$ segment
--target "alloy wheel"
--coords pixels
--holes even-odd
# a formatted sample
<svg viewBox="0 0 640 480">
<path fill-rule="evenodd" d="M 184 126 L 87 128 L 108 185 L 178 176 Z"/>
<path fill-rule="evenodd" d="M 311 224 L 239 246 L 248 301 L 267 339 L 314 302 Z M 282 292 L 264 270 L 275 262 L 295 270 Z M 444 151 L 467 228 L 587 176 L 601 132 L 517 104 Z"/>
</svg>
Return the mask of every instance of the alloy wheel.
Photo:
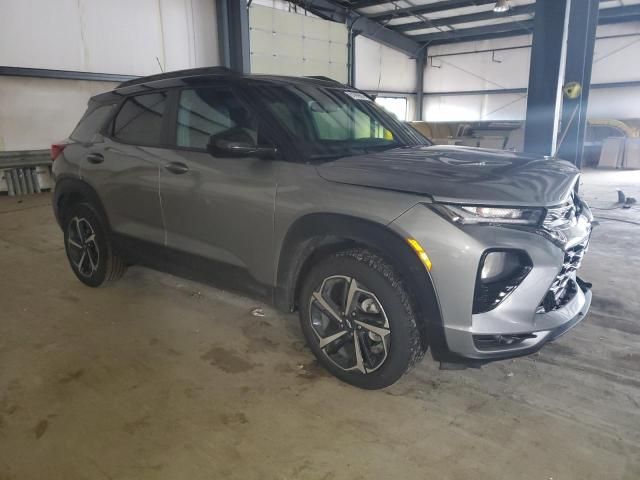
<svg viewBox="0 0 640 480">
<path fill-rule="evenodd" d="M 73 217 L 69 222 L 67 235 L 68 251 L 69 257 L 79 273 L 85 277 L 90 277 L 98 270 L 100 259 L 100 252 L 97 244 L 95 231 L 87 219 L 79 217 Z"/>
<path fill-rule="evenodd" d="M 368 374 L 380 368 L 387 358 L 391 333 L 388 318 L 382 305 L 374 293 L 354 278 L 346 276 L 332 276 L 323 280 L 322 284 L 312 293 L 309 306 L 309 316 L 312 329 L 318 341 L 319 348 L 329 360 L 344 371 L 358 371 L 363 374 Z"/>
</svg>

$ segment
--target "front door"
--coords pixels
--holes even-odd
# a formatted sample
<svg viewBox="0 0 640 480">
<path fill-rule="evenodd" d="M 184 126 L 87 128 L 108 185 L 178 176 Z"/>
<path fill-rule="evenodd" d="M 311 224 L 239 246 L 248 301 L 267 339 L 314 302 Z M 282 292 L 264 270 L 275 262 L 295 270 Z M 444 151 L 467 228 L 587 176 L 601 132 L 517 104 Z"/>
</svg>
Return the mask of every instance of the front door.
<svg viewBox="0 0 640 480">
<path fill-rule="evenodd" d="M 167 245 L 171 248 L 245 269 L 260 283 L 269 284 L 273 279 L 272 242 L 278 161 L 250 156 L 239 157 L 220 153 L 210 153 L 209 145 L 216 139 L 261 145 L 269 142 L 261 132 L 259 122 L 229 86 L 183 89 L 178 93 L 175 132 L 176 149 L 172 153 L 172 158 L 162 167 L 161 198 L 167 235 Z"/>
</svg>

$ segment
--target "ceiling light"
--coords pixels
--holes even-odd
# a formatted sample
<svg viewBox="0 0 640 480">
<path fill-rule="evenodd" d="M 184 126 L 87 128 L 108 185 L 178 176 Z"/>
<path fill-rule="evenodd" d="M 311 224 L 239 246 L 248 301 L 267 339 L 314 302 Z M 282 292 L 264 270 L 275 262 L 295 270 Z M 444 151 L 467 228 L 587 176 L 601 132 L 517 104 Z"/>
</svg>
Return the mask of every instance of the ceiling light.
<svg viewBox="0 0 640 480">
<path fill-rule="evenodd" d="M 510 8 L 509 1 L 507 0 L 498 0 L 495 5 L 493 9 L 494 12 L 496 12 L 500 13 L 508 11 Z"/>
</svg>

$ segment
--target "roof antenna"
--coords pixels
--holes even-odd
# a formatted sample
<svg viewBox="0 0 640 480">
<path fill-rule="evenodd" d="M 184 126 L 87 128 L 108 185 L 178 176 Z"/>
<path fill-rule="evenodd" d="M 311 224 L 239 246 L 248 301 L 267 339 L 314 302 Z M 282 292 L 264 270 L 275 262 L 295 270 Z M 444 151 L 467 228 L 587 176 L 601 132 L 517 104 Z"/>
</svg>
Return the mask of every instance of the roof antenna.
<svg viewBox="0 0 640 480">
<path fill-rule="evenodd" d="M 164 73 L 164 70 L 160 62 L 158 57 L 157 56 L 155 57 L 159 67 L 162 73 Z"/>
</svg>

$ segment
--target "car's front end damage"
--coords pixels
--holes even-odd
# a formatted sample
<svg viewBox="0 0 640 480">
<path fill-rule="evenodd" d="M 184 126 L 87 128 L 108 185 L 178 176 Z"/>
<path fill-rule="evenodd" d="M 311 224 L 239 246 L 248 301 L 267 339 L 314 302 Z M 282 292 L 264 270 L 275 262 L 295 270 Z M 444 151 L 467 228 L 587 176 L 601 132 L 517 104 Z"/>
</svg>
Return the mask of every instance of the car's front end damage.
<svg viewBox="0 0 640 480">
<path fill-rule="evenodd" d="M 441 316 L 440 325 L 446 345 L 443 350 L 467 359 L 492 360 L 531 353 L 577 324 L 586 315 L 591 299 L 589 285 L 577 278 L 577 270 L 588 247 L 592 218 L 589 208 L 575 193 L 580 171 L 567 162 L 547 157 L 493 150 L 443 146 L 419 146 L 392 150 L 380 153 L 346 158 L 320 166 L 317 170 L 326 180 L 416 194 L 422 198 L 418 203 L 390 223 L 389 227 L 408 241 L 419 256 L 423 257 L 437 295 Z"/>
<path fill-rule="evenodd" d="M 577 272 L 589 242 L 592 217 L 587 205 L 573 193 L 561 205 L 545 208 L 474 207 L 437 203 L 419 204 L 392 223 L 394 228 L 417 241 L 426 251 L 432 266 L 430 273 L 437 293 L 443 322 L 444 335 L 448 350 L 461 357 L 477 360 L 494 360 L 532 353 L 580 322 L 588 311 L 591 300 L 590 285 L 578 278 Z"/>
</svg>

